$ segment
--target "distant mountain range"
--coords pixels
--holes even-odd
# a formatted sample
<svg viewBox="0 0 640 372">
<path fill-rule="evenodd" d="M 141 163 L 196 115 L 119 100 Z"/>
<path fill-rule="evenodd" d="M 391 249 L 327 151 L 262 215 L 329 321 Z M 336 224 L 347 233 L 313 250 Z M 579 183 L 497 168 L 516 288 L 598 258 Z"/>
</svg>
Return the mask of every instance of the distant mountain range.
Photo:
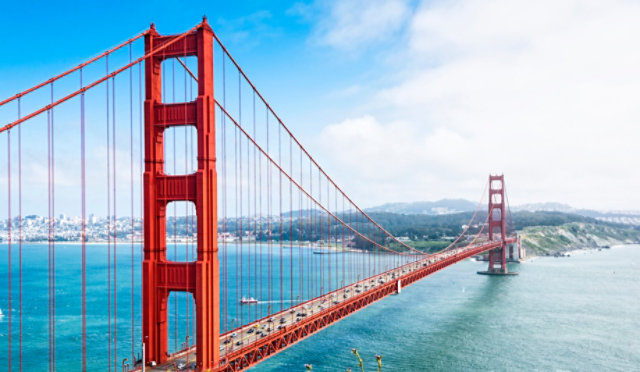
<svg viewBox="0 0 640 372">
<path fill-rule="evenodd" d="M 580 209 L 574 208 L 569 205 L 561 203 L 548 202 L 546 203 L 538 203 L 526 204 L 512 207 L 512 211 L 529 211 L 533 212 L 540 211 L 548 211 L 568 213 L 593 218 L 604 221 L 618 223 L 634 225 L 640 225 L 640 211 L 600 211 L 588 209 Z"/>
<path fill-rule="evenodd" d="M 389 203 L 365 209 L 366 212 L 375 212 L 405 214 L 436 215 L 443 215 L 464 212 L 474 211 L 476 207 L 476 203 L 463 199 L 443 199 L 438 201 L 426 201 L 403 203 Z M 543 203 L 533 203 L 510 207 L 513 212 L 520 211 L 527 211 L 531 212 L 544 211 L 568 213 L 593 218 L 604 221 L 634 225 L 640 225 L 640 211 L 600 211 L 588 209 L 578 209 L 566 204 L 554 202 L 547 202 Z"/>
<path fill-rule="evenodd" d="M 438 201 L 427 201 L 404 203 L 388 203 L 378 206 L 365 209 L 366 212 L 377 212 L 403 214 L 415 214 L 438 215 L 458 213 L 470 211 L 474 211 L 477 205 L 475 203 L 462 199 L 443 199 Z"/>
</svg>

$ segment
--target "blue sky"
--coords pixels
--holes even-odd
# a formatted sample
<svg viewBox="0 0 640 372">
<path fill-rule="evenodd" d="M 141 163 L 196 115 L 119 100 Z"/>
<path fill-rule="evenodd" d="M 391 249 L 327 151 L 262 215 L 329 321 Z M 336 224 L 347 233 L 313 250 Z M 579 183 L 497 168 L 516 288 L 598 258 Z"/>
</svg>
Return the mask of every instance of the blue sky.
<svg viewBox="0 0 640 372">
<path fill-rule="evenodd" d="M 488 1 L 366 0 L 316 1 L 299 2 L 256 1 L 246 2 L 213 2 L 179 1 L 85 3 L 11 2 L 3 5 L 0 20 L 3 50 L 0 60 L 0 95 L 4 98 L 77 64 L 155 24 L 162 34 L 181 32 L 195 25 L 205 13 L 210 23 L 272 106 L 335 180 L 364 207 L 389 202 L 462 197 L 477 200 L 489 172 L 506 174 L 511 204 L 560 200 L 577 207 L 615 210 L 640 209 L 640 174 L 634 170 L 640 157 L 637 94 L 640 83 L 640 53 L 636 47 L 640 34 L 640 5 L 633 0 L 597 1 Z"/>
<path fill-rule="evenodd" d="M 369 80 L 375 73 L 376 58 L 364 53 L 354 58 L 353 54 L 338 53 L 330 47 L 312 41 L 316 19 L 304 12 L 327 11 L 328 6 L 321 5 L 302 10 L 311 4 L 276 1 L 251 1 L 239 2 L 209 1 L 95 2 L 91 3 L 28 1 L 5 4 L 0 19 L 0 30 L 4 36 L 2 42 L 5 51 L 12 51 L 0 63 L 0 76 L 3 82 L 0 93 L 4 97 L 31 86 L 85 60 L 147 28 L 153 21 L 160 33 L 167 34 L 182 32 L 194 26 L 206 14 L 212 26 L 261 90 L 273 103 L 283 118 L 316 117 L 315 112 L 324 112 L 326 119 L 340 120 L 342 114 L 332 114 L 332 110 L 347 108 L 350 104 L 343 99 L 331 100 L 331 92 Z"/>
</svg>

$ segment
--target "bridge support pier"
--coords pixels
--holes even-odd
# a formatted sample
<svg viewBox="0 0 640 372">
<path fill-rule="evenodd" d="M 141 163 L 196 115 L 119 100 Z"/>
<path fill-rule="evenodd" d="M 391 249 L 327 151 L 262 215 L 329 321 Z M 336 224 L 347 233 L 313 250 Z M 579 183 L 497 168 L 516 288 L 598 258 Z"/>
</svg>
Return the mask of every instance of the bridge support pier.
<svg viewBox="0 0 640 372">
<path fill-rule="evenodd" d="M 507 266 L 507 248 L 509 247 L 509 257 L 513 260 L 513 246 L 507 244 L 506 215 L 504 185 L 504 175 L 489 175 L 489 196 L 488 213 L 489 240 L 493 241 L 497 230 L 499 230 L 499 238 L 502 243 L 500 247 L 489 251 L 488 256 L 488 271 L 479 271 L 478 274 L 485 275 L 517 275 L 517 272 L 509 272 Z"/>
</svg>

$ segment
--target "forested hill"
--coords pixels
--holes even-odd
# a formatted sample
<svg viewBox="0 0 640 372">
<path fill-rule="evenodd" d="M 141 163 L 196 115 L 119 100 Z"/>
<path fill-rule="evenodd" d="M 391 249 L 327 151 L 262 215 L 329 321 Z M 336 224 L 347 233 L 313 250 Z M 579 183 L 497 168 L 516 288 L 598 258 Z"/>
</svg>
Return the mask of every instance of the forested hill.
<svg viewBox="0 0 640 372">
<path fill-rule="evenodd" d="M 430 240 L 445 239 L 459 235 L 474 213 L 469 212 L 441 215 L 404 214 L 372 212 L 368 214 L 377 222 L 395 236 L 407 237 L 413 240 Z M 538 226 L 559 226 L 569 223 L 578 222 L 624 229 L 632 229 L 640 232 L 640 228 L 631 226 L 605 222 L 592 218 L 569 213 L 540 211 L 534 212 L 521 211 L 512 213 L 511 218 L 508 222 L 508 230 L 522 230 L 527 227 Z M 479 224 L 485 221 L 487 214 L 484 210 L 478 213 L 475 219 Z"/>
</svg>

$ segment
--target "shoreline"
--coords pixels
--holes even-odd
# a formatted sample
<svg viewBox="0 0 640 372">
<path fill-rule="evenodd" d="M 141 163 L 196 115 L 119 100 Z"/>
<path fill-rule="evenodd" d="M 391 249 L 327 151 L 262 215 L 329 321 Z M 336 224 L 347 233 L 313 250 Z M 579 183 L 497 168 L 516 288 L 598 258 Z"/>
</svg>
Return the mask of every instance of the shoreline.
<svg viewBox="0 0 640 372">
<path fill-rule="evenodd" d="M 335 252 L 361 252 L 362 250 L 355 248 L 331 245 L 319 245 L 308 242 L 295 242 L 283 241 L 283 246 L 288 246 L 301 247 L 301 248 Z M 105 245 L 110 243 L 113 244 L 131 244 L 132 240 L 124 240 L 108 241 L 93 241 L 85 242 L 85 245 Z M 18 246 L 20 243 L 25 244 L 43 245 L 51 243 L 47 240 L 29 241 L 22 240 L 24 241 L 12 241 L 11 246 Z M 171 244 L 196 244 L 196 240 L 191 241 L 179 239 L 181 240 L 166 240 L 167 246 Z M 78 241 L 52 241 L 57 245 L 82 245 L 82 242 Z M 218 240 L 217 244 L 241 245 L 239 241 L 227 242 Z M 264 245 L 270 244 L 275 245 L 279 245 L 280 241 L 264 241 L 257 244 Z M 255 240 L 241 242 L 244 245 L 254 245 Z M 134 240 L 133 244 L 142 244 L 143 240 Z M 0 246 L 10 244 L 6 241 L 0 241 Z"/>
<path fill-rule="evenodd" d="M 527 256 L 526 260 L 537 257 L 561 257 L 559 258 L 567 257 L 571 257 L 571 255 L 580 255 L 589 253 L 593 253 L 595 251 L 609 250 L 614 249 L 618 249 L 623 247 L 634 246 L 640 246 L 640 243 L 619 243 L 609 246 L 598 246 L 594 247 L 586 246 L 581 248 L 577 248 L 568 250 L 559 250 L 554 253 L 556 254 L 540 255 L 533 255 Z"/>
</svg>

